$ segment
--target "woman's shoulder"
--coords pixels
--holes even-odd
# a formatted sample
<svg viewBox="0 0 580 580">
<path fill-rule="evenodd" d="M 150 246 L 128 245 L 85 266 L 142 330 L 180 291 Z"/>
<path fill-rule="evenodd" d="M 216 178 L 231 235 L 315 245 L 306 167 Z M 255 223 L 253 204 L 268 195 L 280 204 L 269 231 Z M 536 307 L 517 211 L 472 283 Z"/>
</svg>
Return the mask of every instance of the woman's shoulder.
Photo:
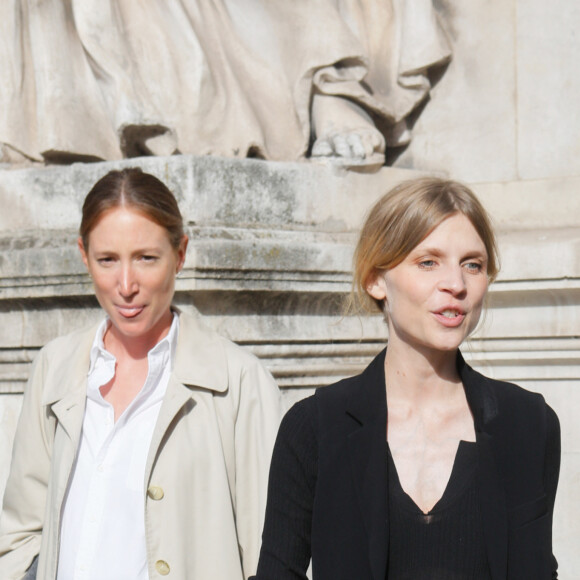
<svg viewBox="0 0 580 580">
<path fill-rule="evenodd" d="M 56 401 L 72 389 L 76 389 L 78 384 L 77 380 L 86 375 L 90 354 L 90 350 L 99 324 L 80 329 L 53 339 L 40 349 L 34 360 L 29 376 L 29 380 L 25 392 L 36 393 L 43 404 Z"/>
<path fill-rule="evenodd" d="M 469 392 L 476 393 L 484 398 L 492 398 L 504 405 L 519 404 L 537 404 L 544 401 L 543 396 L 539 393 L 528 390 L 514 383 L 490 377 L 472 368 L 464 359 L 460 352 L 458 355 L 458 370 L 463 383 Z"/>
<path fill-rule="evenodd" d="M 547 403 L 542 393 L 531 391 L 514 383 L 493 378 L 484 375 L 462 362 L 461 374 L 472 408 L 474 404 L 483 414 L 485 419 L 492 419 L 496 417 L 502 417 L 508 422 L 515 425 L 519 422 L 521 427 L 546 424 L 549 430 L 557 429 L 558 421 L 557 415 Z"/>
<path fill-rule="evenodd" d="M 520 408 L 537 407 L 542 407 L 546 405 L 544 397 L 541 393 L 529 390 L 517 384 L 511 382 L 488 377 L 482 375 L 486 382 L 489 388 L 500 403 L 504 406 L 512 406 Z"/>
<path fill-rule="evenodd" d="M 320 424 L 320 414 L 326 415 L 330 410 L 345 408 L 342 404 L 346 393 L 345 388 L 350 379 L 345 379 L 327 386 L 318 387 L 314 393 L 294 403 L 284 415 L 280 429 L 280 432 L 293 439 L 305 439 L 305 433 L 308 440 L 313 441 L 319 432 Z"/>
<path fill-rule="evenodd" d="M 181 343 L 185 344 L 187 348 L 202 349 L 207 353 L 213 353 L 240 360 L 247 363 L 253 364 L 258 362 L 257 357 L 247 350 L 209 326 L 199 317 L 182 311 L 178 311 L 180 324 L 178 344 Z"/>
<path fill-rule="evenodd" d="M 315 431 L 316 413 L 316 405 L 315 394 L 304 398 L 294 403 L 287 411 L 284 415 L 280 429 L 285 431 L 289 434 L 298 433 L 302 433 L 306 430 L 311 431 Z"/>
<path fill-rule="evenodd" d="M 42 347 L 39 352 L 39 357 L 45 357 L 51 360 L 63 358 L 69 358 L 76 355 L 82 351 L 88 356 L 98 328 L 101 322 L 97 322 L 86 326 L 56 337 L 51 340 Z"/>
<path fill-rule="evenodd" d="M 347 377 L 329 385 L 318 388 L 312 397 L 313 403 L 327 411 L 335 410 L 340 411 L 344 410 L 348 405 L 349 399 L 354 396 L 354 392 L 363 386 L 362 374 Z"/>
<path fill-rule="evenodd" d="M 542 425 L 548 434 L 560 432 L 559 421 L 557 414 L 546 401 L 544 395 L 538 392 L 532 391 L 514 383 L 493 379 L 489 379 L 491 382 L 500 403 L 500 408 L 505 417 L 511 417 L 511 421 L 521 421 L 521 427 L 524 428 L 527 426 L 532 429 L 539 429 Z"/>
<path fill-rule="evenodd" d="M 361 418 L 374 415 L 379 410 L 384 411 L 386 420 L 386 399 L 384 365 L 386 351 L 384 349 L 376 355 L 364 370 L 359 374 L 344 378 L 328 386 L 320 388 L 315 393 L 319 409 L 329 415 L 349 413 Z"/>
<path fill-rule="evenodd" d="M 88 340 L 92 343 L 96 334 L 97 330 L 102 322 L 102 319 L 100 321 L 86 325 L 82 327 L 56 337 L 47 342 L 43 348 L 47 350 L 52 350 L 61 348 L 66 345 L 81 345 Z"/>
<path fill-rule="evenodd" d="M 377 399 L 373 382 L 368 379 L 368 366 L 363 373 L 342 379 L 329 385 L 318 387 L 314 394 L 303 399 L 294 404 L 287 413 L 284 419 L 291 429 L 308 431 L 322 438 L 326 434 L 347 431 L 352 427 L 353 417 L 355 422 L 360 418 L 376 412 L 377 408 L 381 408 L 381 401 Z M 378 389 L 380 397 L 384 390 L 384 386 Z"/>
<path fill-rule="evenodd" d="M 278 392 L 274 379 L 259 359 L 251 352 L 210 328 L 199 318 L 180 311 L 179 322 L 179 330 L 174 367 L 174 372 L 179 381 L 188 384 L 195 384 L 220 392 L 236 387 L 235 391 L 247 384 L 252 384 Z"/>
</svg>

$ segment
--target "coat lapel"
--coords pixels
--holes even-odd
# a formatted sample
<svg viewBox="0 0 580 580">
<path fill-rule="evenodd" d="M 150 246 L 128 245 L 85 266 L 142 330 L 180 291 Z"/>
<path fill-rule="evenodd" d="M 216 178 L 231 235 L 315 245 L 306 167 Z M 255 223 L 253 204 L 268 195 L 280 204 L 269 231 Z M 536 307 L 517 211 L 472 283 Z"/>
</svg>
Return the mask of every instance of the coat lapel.
<svg viewBox="0 0 580 580">
<path fill-rule="evenodd" d="M 49 368 L 49 373 L 45 380 L 46 387 L 42 397 L 42 404 L 51 408 L 59 424 L 72 444 L 75 452 L 79 444 L 85 408 L 87 388 L 86 384 L 90 361 L 90 350 L 98 325 L 94 325 L 88 329 L 79 332 L 76 339 L 76 343 L 72 351 L 54 361 L 55 365 Z"/>
<path fill-rule="evenodd" d="M 216 392 L 224 392 L 228 389 L 227 359 L 219 335 L 212 330 L 203 326 L 196 318 L 182 314 L 176 307 L 179 316 L 179 331 L 173 368 L 153 434 L 146 466 L 145 477 L 147 482 L 165 436 L 185 405 L 195 405 L 195 389 L 190 387 L 205 389 Z"/>
<path fill-rule="evenodd" d="M 153 434 L 148 455 L 145 472 L 145 483 L 147 484 L 160 447 L 166 434 L 174 421 L 182 409 L 186 404 L 195 405 L 195 400 L 191 389 L 177 381 L 172 377 L 169 382 L 157 420 Z"/>
<path fill-rule="evenodd" d="M 481 507 L 486 549 L 492 580 L 503 580 L 507 579 L 508 532 L 506 498 L 500 475 L 493 451 L 494 440 L 490 432 L 490 426 L 498 414 L 497 402 L 486 381 L 485 377 L 472 369 L 465 362 L 462 356 L 458 353 L 458 368 L 466 393 L 467 400 L 474 418 L 478 455 L 479 478 Z"/>
<path fill-rule="evenodd" d="M 42 400 L 43 405 L 50 409 L 56 418 L 56 429 L 54 435 L 52 466 L 55 475 L 52 477 L 56 498 L 55 505 L 61 505 L 65 494 L 80 442 L 86 402 L 86 384 L 89 365 L 91 347 L 98 325 L 78 333 L 73 349 L 65 355 L 54 359 L 54 365 L 49 367 L 49 371 L 45 379 L 45 389 Z"/>
<path fill-rule="evenodd" d="M 374 580 L 384 580 L 386 571 L 388 536 L 386 453 L 386 420 L 387 416 L 384 367 L 385 350 L 374 360 L 361 376 L 361 381 L 357 384 L 349 398 L 346 412 L 353 421 L 353 429 L 347 437 L 349 458 L 353 480 L 359 506 L 368 536 L 370 565 Z"/>
<path fill-rule="evenodd" d="M 49 367 L 49 373 L 45 378 L 46 387 L 42 397 L 42 404 L 51 408 L 59 424 L 71 443 L 75 454 L 79 444 L 86 401 L 86 384 L 90 361 L 90 350 L 98 325 L 94 325 L 87 329 L 79 332 L 76 337 L 76 343 L 73 349 L 64 356 L 60 356 L 54 360 L 54 366 Z"/>
<path fill-rule="evenodd" d="M 82 379 L 77 380 L 77 384 L 72 387 L 62 398 L 54 402 L 51 406 L 53 412 L 57 419 L 58 423 L 68 437 L 74 450 L 78 448 L 83 421 L 86 398 L 86 374 Z"/>
<path fill-rule="evenodd" d="M 59 500 L 58 505 L 62 503 L 79 446 L 83 422 L 86 399 L 86 376 L 77 382 L 76 386 L 61 399 L 50 406 L 61 428 L 55 431 L 54 452 L 52 464 L 56 474 L 56 480 L 55 492 Z"/>
</svg>

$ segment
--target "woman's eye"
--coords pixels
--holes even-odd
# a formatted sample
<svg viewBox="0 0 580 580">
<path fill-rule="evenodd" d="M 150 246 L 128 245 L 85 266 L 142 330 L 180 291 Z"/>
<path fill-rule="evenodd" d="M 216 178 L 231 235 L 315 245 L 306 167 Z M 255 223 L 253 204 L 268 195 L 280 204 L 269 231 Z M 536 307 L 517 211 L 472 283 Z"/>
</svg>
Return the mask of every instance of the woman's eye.
<svg viewBox="0 0 580 580">
<path fill-rule="evenodd" d="M 477 273 L 481 272 L 483 268 L 482 264 L 475 262 L 469 262 L 465 264 L 466 269 L 471 272 L 476 273 Z"/>
<path fill-rule="evenodd" d="M 157 257 L 156 256 L 148 255 L 144 255 L 140 257 L 143 262 L 152 262 L 156 261 Z"/>
<path fill-rule="evenodd" d="M 433 260 L 421 260 L 423 261 L 419 262 L 419 267 L 423 269 L 431 269 L 435 267 L 437 263 Z"/>
<path fill-rule="evenodd" d="M 97 259 L 97 262 L 102 265 L 109 265 L 113 262 L 113 258 L 111 257 L 102 257 Z"/>
</svg>

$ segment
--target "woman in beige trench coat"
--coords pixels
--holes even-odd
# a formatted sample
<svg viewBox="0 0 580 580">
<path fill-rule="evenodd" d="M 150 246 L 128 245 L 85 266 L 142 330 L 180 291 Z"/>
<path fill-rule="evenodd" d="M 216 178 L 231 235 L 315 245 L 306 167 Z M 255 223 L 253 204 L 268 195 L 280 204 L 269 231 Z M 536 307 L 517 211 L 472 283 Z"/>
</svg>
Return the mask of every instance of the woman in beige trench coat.
<svg viewBox="0 0 580 580">
<path fill-rule="evenodd" d="M 100 325 L 57 338 L 42 349 L 35 362 L 25 393 L 0 522 L 0 577 L 5 580 L 31 577 L 38 565 L 37 579 L 95 578 L 123 579 L 160 578 L 228 580 L 247 578 L 256 568 L 271 449 L 279 421 L 279 392 L 271 376 L 253 356 L 202 325 L 200 321 L 172 307 L 175 275 L 182 269 L 187 244 L 175 198 L 159 180 L 134 168 L 108 174 L 97 183 L 85 201 L 79 246 L 107 318 Z M 116 446 L 142 408 L 156 417 L 152 424 L 137 425 L 137 431 L 121 458 L 129 473 L 111 473 L 107 484 L 97 478 L 114 462 L 114 456 L 96 457 L 93 420 L 102 411 L 111 418 L 105 434 Z M 167 367 L 155 381 L 152 353 L 169 340 Z M 87 506 L 96 501 L 102 491 L 103 529 L 94 533 L 94 517 Z M 165 200 L 165 218 L 152 208 L 151 199 Z M 129 522 L 123 522 L 125 503 L 137 505 L 138 518 L 127 507 Z M 114 376 L 99 374 L 112 355 Z M 148 392 L 157 393 L 157 408 L 147 398 Z M 135 560 L 137 565 L 128 572 L 124 567 Z M 91 380 L 97 384 L 91 395 Z"/>
</svg>

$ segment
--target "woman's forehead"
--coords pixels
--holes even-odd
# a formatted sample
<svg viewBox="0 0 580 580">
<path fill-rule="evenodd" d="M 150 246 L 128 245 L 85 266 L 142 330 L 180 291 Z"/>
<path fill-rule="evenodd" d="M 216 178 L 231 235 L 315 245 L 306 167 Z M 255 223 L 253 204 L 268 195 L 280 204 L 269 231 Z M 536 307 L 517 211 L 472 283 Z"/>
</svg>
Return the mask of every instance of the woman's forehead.
<svg viewBox="0 0 580 580">
<path fill-rule="evenodd" d="M 462 213 L 456 212 L 443 220 L 436 226 L 415 246 L 411 252 L 429 247 L 433 249 L 441 248 L 469 248 L 473 250 L 478 249 L 483 252 L 487 253 L 485 243 L 469 218 Z"/>
</svg>

